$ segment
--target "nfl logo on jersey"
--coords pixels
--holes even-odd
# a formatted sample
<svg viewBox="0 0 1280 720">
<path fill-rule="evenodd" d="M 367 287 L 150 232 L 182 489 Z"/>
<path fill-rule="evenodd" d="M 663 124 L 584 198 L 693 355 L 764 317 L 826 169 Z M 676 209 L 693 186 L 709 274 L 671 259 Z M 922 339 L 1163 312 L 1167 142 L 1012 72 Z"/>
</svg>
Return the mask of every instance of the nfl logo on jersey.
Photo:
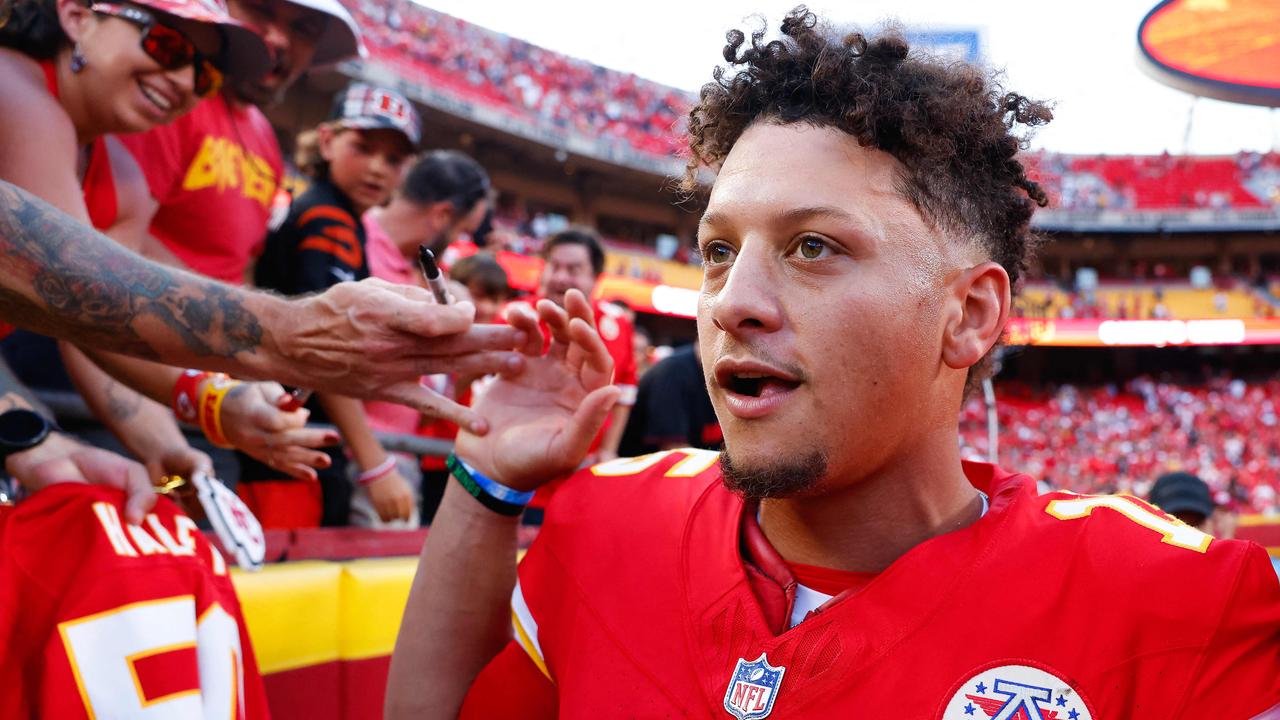
<svg viewBox="0 0 1280 720">
<path fill-rule="evenodd" d="M 762 653 L 760 657 L 750 662 L 739 658 L 724 698 L 724 707 L 728 712 L 739 720 L 754 720 L 767 717 L 772 710 L 786 667 L 777 667 L 769 665 L 766 655 Z"/>
</svg>

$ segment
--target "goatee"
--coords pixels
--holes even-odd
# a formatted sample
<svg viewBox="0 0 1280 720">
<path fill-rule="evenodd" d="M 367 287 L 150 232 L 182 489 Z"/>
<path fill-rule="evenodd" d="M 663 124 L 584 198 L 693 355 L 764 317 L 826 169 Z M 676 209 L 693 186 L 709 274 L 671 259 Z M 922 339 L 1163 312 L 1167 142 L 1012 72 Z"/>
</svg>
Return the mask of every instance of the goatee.
<svg viewBox="0 0 1280 720">
<path fill-rule="evenodd" d="M 826 454 L 818 449 L 786 460 L 779 460 L 767 465 L 748 467 L 733 463 L 727 448 L 719 457 L 725 486 L 730 490 L 748 499 L 785 498 L 804 494 L 813 489 L 826 473 L 828 462 Z"/>
</svg>

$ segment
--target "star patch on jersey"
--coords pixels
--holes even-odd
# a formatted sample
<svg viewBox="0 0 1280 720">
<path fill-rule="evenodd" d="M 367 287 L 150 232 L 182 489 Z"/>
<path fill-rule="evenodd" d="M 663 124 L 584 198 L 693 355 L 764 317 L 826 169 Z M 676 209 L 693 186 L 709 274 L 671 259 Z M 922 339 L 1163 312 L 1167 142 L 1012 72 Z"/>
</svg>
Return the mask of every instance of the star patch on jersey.
<svg viewBox="0 0 1280 720">
<path fill-rule="evenodd" d="M 977 673 L 960 684 L 942 711 L 940 720 L 1093 720 L 1093 716 L 1084 698 L 1066 682 L 1048 670 L 1019 664 L 1011 664 L 992 667 Z"/>
<path fill-rule="evenodd" d="M 772 711 L 786 668 L 781 666 L 776 667 L 769 664 L 765 653 L 755 660 L 749 662 L 742 658 L 738 659 L 724 698 L 724 709 L 739 720 L 756 720 L 767 717 Z"/>
</svg>

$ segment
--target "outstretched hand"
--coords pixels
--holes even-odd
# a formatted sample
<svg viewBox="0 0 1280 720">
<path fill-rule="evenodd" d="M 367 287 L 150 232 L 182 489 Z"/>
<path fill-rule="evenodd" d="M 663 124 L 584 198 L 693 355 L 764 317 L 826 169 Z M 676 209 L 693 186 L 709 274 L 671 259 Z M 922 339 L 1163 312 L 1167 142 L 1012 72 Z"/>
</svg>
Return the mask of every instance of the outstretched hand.
<svg viewBox="0 0 1280 720">
<path fill-rule="evenodd" d="M 566 295 L 565 310 L 546 300 L 539 302 L 535 313 L 525 306 L 515 305 L 509 310 L 508 323 L 528 336 L 520 351 L 525 355 L 524 370 L 504 375 L 477 389 L 472 409 L 489 420 L 490 432 L 482 437 L 463 430 L 457 437 L 456 454 L 493 479 L 517 490 L 531 490 L 574 469 L 586 455 L 590 444 L 603 425 L 620 392 L 612 384 L 613 362 L 595 329 L 591 307 L 581 292 L 571 291 Z M 550 331 L 551 343 L 544 355 L 540 320 Z"/>
<path fill-rule="evenodd" d="M 422 288 L 369 279 L 356 283 L 339 283 L 321 294 L 299 300 L 290 315 L 289 333 L 278 342 L 286 373 L 274 372 L 275 379 L 316 390 L 410 406 L 432 417 L 444 418 L 481 435 L 488 429 L 482 414 L 463 406 L 423 386 L 418 380 L 423 374 L 456 373 L 463 376 L 516 371 L 521 367 L 521 355 L 511 350 L 525 340 L 520 328 L 498 325 L 473 325 L 475 309 L 470 303 L 438 305 L 430 292 Z"/>
</svg>

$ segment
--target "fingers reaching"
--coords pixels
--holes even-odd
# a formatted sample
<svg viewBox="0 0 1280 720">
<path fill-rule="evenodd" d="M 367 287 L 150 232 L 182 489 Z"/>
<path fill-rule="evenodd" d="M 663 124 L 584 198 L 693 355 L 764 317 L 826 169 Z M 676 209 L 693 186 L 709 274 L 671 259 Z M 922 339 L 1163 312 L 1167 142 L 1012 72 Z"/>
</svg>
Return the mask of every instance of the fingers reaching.
<svg viewBox="0 0 1280 720">
<path fill-rule="evenodd" d="M 620 390 L 616 386 L 609 385 L 592 390 L 581 402 L 571 418 L 557 435 L 548 450 L 552 457 L 569 458 L 580 458 L 586 455 L 592 441 L 599 432 L 620 394 Z"/>
<path fill-rule="evenodd" d="M 566 357 L 570 341 L 568 330 L 569 316 L 566 311 L 548 300 L 541 300 L 536 307 L 540 321 L 546 325 L 552 335 L 552 341 L 547 353 L 551 357 L 561 359 Z"/>
<path fill-rule="evenodd" d="M 612 358 L 596 330 L 581 318 L 574 318 L 569 329 L 573 341 L 569 361 L 579 375 L 580 380 L 587 389 L 595 389 L 612 382 L 614 363 Z"/>
<path fill-rule="evenodd" d="M 411 407 L 429 416 L 450 421 L 471 433 L 480 436 L 486 434 L 490 428 L 488 422 L 473 410 L 449 399 L 415 381 L 407 381 L 388 387 L 384 391 L 387 400 Z"/>
<path fill-rule="evenodd" d="M 523 335 L 524 342 L 516 346 L 517 350 L 529 357 L 540 357 L 543 347 L 543 336 L 534 310 L 525 303 L 517 303 L 508 307 L 506 317 L 509 324 Z"/>
</svg>

